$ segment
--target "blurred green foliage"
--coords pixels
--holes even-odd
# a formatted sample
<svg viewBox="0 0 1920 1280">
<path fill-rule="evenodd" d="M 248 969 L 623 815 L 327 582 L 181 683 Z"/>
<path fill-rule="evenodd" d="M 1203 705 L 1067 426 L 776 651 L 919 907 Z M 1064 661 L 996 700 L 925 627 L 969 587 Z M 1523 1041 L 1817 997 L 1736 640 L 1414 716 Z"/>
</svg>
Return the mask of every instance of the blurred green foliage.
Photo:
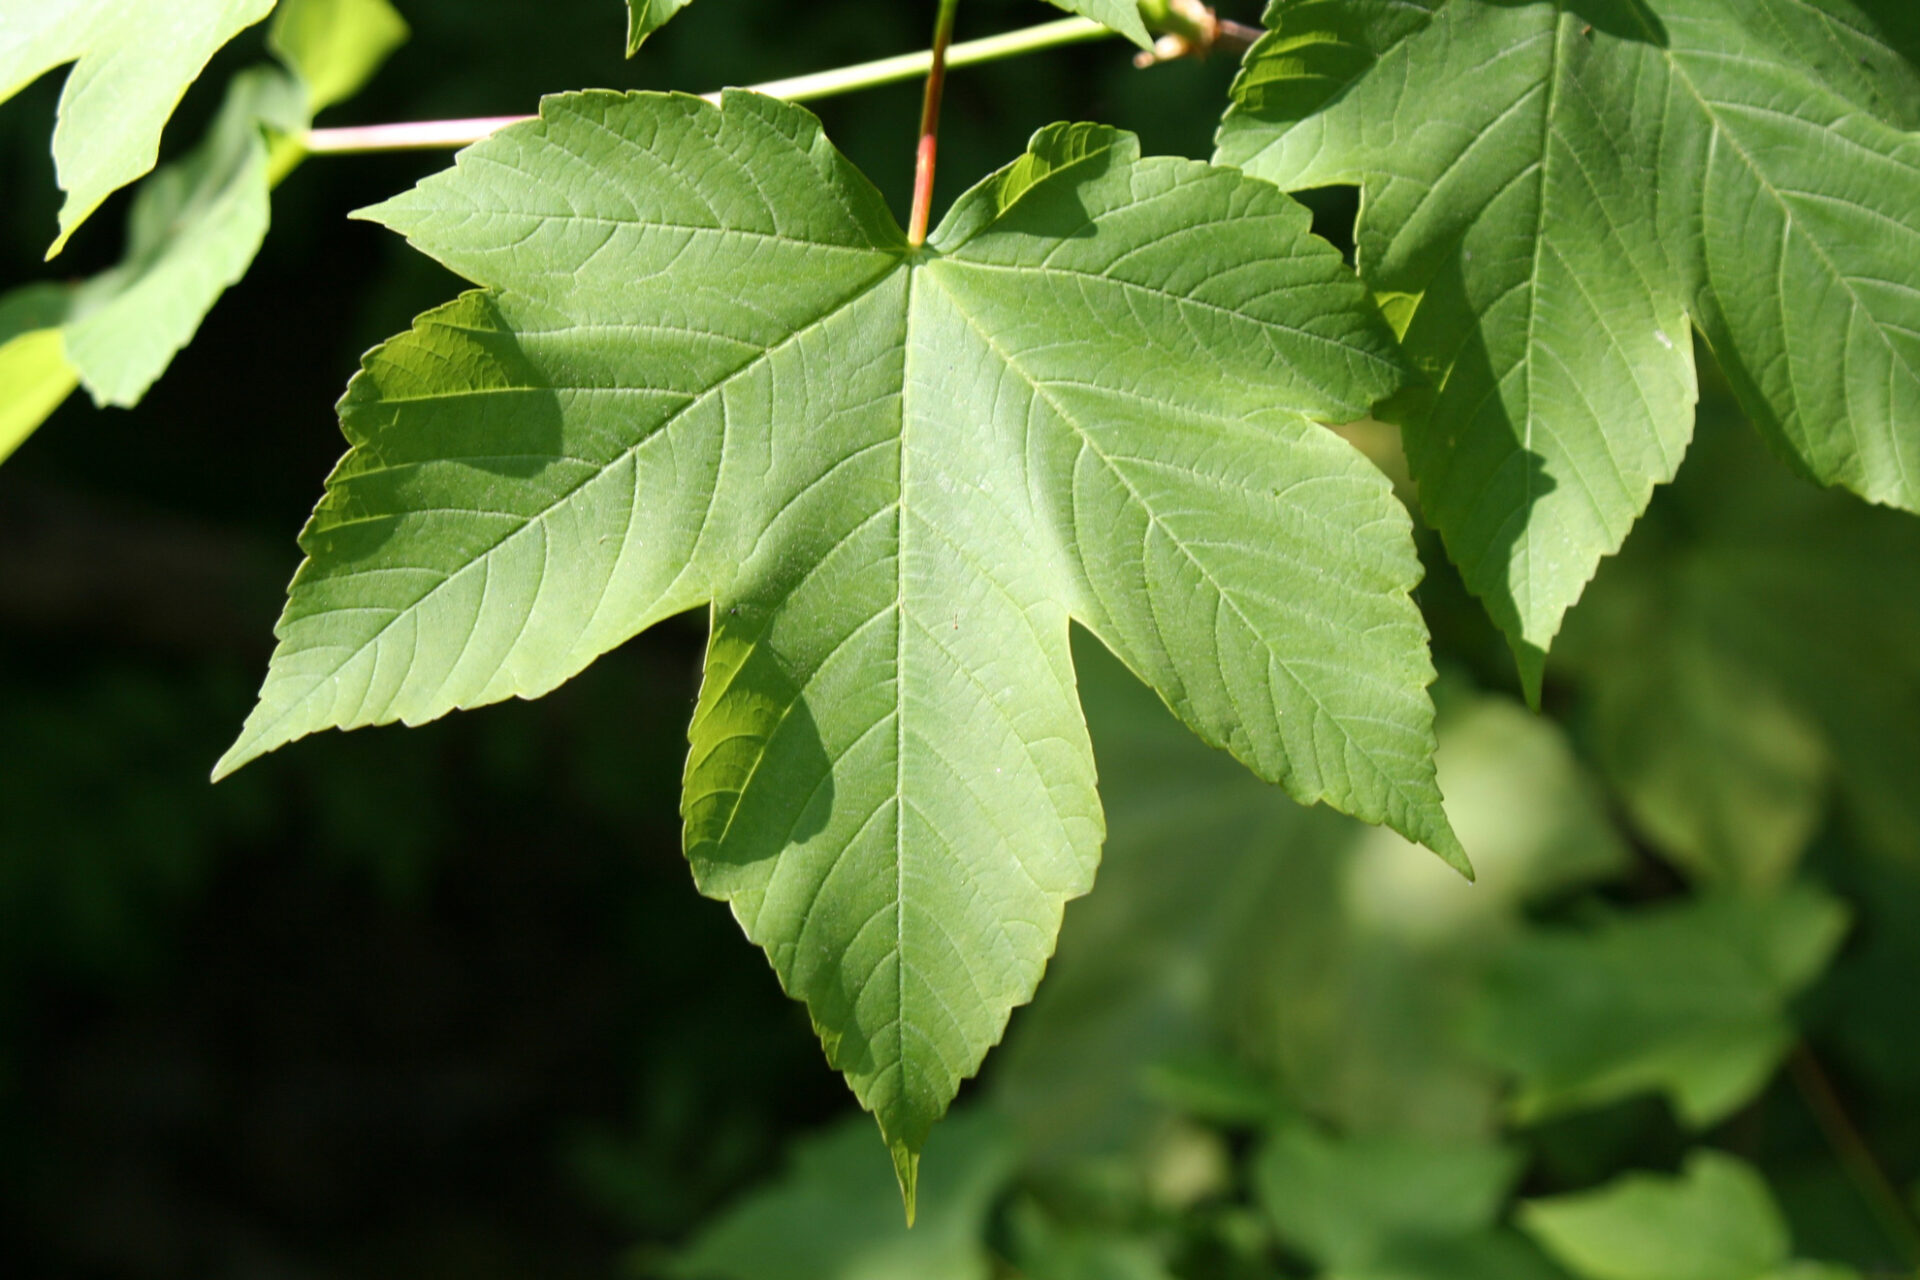
<svg viewBox="0 0 1920 1280">
<path fill-rule="evenodd" d="M 925 1157 L 921 1225 L 907 1235 L 883 1149 L 727 912 L 695 895 L 681 857 L 675 803 L 703 636 L 693 621 L 656 630 L 539 704 L 507 704 L 424 729 L 321 737 L 214 788 L 204 775 L 245 710 L 303 514 L 341 445 L 330 408 L 361 350 L 451 291 L 438 268 L 346 214 L 444 163 L 433 155 L 310 160 L 281 185 L 261 258 L 136 411 L 67 404 L 0 472 L 0 1257 L 30 1277 L 716 1276 L 1478 1280 L 1814 1280 L 1913 1274 L 1920 1257 L 1920 533 L 1911 519 L 1812 488 L 1763 451 L 1710 387 L 1690 459 L 1570 616 L 1537 716 L 1520 705 L 1505 649 L 1437 552 L 1420 597 L 1437 638 L 1442 788 L 1481 878 L 1471 887 L 1394 836 L 1296 805 L 1197 743 L 1093 644 L 1076 649 L 1112 830 L 1095 892 L 1073 905 L 1048 979 Z M 707 0 L 626 60 L 619 1 L 402 0 L 414 37 L 338 116 L 344 122 L 528 111 L 542 91 L 593 85 L 704 89 L 919 48 L 932 6 Z M 1141 132 L 1146 150 L 1206 155 L 1231 70 L 1223 61 L 1133 71 L 1118 41 L 955 76 L 942 141 L 942 203 L 1056 117 L 1096 118 Z M 116 261 L 131 194 L 109 201 L 50 274 L 39 262 L 59 205 L 46 144 L 58 73 L 0 110 L 0 286 L 91 275 Z M 904 210 L 916 92 L 910 85 L 819 105 L 830 134 Z M 258 29 L 218 56 L 169 129 L 162 161 L 183 155 L 216 115 L 227 80 L 267 55 Z M 1050 16 L 1029 1 L 968 0 L 962 38 Z M 1350 192 L 1310 196 L 1334 240 L 1351 224 Z"/>
</svg>

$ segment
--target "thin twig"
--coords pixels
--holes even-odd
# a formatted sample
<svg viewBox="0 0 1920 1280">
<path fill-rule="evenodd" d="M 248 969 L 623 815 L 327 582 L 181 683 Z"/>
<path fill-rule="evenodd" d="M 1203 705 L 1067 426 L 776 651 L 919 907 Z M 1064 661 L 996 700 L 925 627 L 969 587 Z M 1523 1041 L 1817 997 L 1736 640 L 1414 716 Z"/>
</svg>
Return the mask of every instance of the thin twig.
<svg viewBox="0 0 1920 1280">
<path fill-rule="evenodd" d="M 1788 1059 L 1789 1074 L 1845 1172 L 1892 1241 L 1904 1250 L 1907 1264 L 1920 1271 L 1920 1229 L 1873 1152 L 1852 1121 L 1825 1072 L 1805 1041 L 1795 1045 Z"/>
<path fill-rule="evenodd" d="M 300 139 L 306 151 L 321 154 L 457 148 L 480 140 L 508 125 L 535 118 L 531 116 L 498 116 L 308 130 Z M 763 95 L 799 102 L 912 79 L 928 74 L 933 62 L 932 49 L 837 69 L 760 83 L 748 88 Z M 1113 36 L 1113 31 L 1087 18 L 1067 18 L 985 38 L 954 44 L 946 52 L 946 66 L 956 68 Z M 719 92 L 700 95 L 707 101 L 718 102 Z"/>
<path fill-rule="evenodd" d="M 509 125 L 537 118 L 529 114 L 311 129 L 298 137 L 297 142 L 307 154 L 340 154 L 458 148 L 483 139 Z M 837 69 L 749 85 L 751 91 L 788 101 L 801 102 L 917 78 L 930 72 L 934 55 L 931 49 Z M 1067 18 L 981 39 L 950 45 L 944 63 L 951 69 L 1113 36 L 1111 29 L 1085 18 Z M 1188 42 L 1156 52 L 1151 60 L 1162 61 L 1174 57 L 1202 57 L 1215 49 L 1239 55 L 1264 33 L 1258 28 L 1215 18 L 1210 40 L 1204 47 Z M 707 101 L 718 102 L 719 92 L 699 95 Z"/>
</svg>

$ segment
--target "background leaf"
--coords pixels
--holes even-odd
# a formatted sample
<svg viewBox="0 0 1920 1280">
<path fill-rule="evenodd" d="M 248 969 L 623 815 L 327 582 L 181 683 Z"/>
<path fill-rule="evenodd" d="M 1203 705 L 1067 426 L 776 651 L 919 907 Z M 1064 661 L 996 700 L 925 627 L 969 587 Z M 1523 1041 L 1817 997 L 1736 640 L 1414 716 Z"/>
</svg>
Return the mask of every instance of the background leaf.
<svg viewBox="0 0 1920 1280">
<path fill-rule="evenodd" d="M 1682 1119 L 1696 1128 L 1723 1119 L 1762 1089 L 1794 1038 L 1786 1003 L 1825 968 L 1846 928 L 1846 912 L 1829 897 L 1803 885 L 1769 898 L 1722 897 L 1646 910 L 1581 931 L 1540 931 L 1515 941 L 1503 952 L 1476 1009 L 1476 1037 L 1495 1061 L 1516 1074 L 1521 1084 L 1512 1108 L 1523 1122 L 1656 1089 L 1667 1094 Z"/>
<path fill-rule="evenodd" d="M 1510 700 L 1441 684 L 1436 763 L 1452 821 L 1475 851 L 1482 881 L 1469 888 L 1400 838 L 1292 803 L 1182 732 L 1164 707 L 1093 643 L 1076 646 L 1076 668 L 1098 754 L 1111 832 L 1096 893 L 1070 906 L 1059 950 L 1032 1009 L 1018 1016 L 994 1078 L 994 1099 L 1029 1137 L 1036 1166 L 1134 1153 L 1175 1112 L 1222 1124 L 1263 1128 L 1305 1112 L 1351 1133 L 1411 1135 L 1434 1142 L 1481 1143 L 1496 1129 L 1499 1080 L 1455 1033 L 1489 951 L 1519 928 L 1522 908 L 1621 873 L 1627 857 L 1562 733 Z"/>
<path fill-rule="evenodd" d="M 627 0 L 629 15 L 627 51 L 629 57 L 635 54 L 650 35 L 664 25 L 693 0 Z"/>
<path fill-rule="evenodd" d="M 1696 458 L 1616 564 L 1608 566 L 1568 632 L 1568 673 L 1585 693 L 1598 758 L 1649 836 L 1666 853 L 1701 879 L 1763 885 L 1783 877 L 1824 819 L 1831 790 L 1869 848 L 1920 866 L 1920 801 L 1909 781 L 1920 769 L 1920 741 L 1910 730 L 1920 712 L 1920 665 L 1908 640 L 1920 624 L 1920 527 L 1901 514 L 1872 510 L 1797 483 L 1739 431 L 1733 409 L 1722 397 L 1704 406 Z"/>
<path fill-rule="evenodd" d="M 1304 1126 L 1289 1126 L 1272 1137 L 1255 1162 L 1254 1175 L 1264 1204 L 1283 1237 L 1329 1271 L 1341 1275 L 1361 1275 L 1393 1254 L 1437 1240 L 1473 1235 L 1491 1228 L 1520 1170 L 1517 1153 L 1491 1146 L 1440 1142 L 1403 1136 L 1335 1139 Z"/>
<path fill-rule="evenodd" d="M 7 359 L 21 362 L 6 381 L 0 416 L 0 460 L 52 413 L 77 384 L 85 386 L 96 405 L 126 408 L 136 405 L 196 332 L 219 297 L 245 274 L 261 247 L 269 221 L 269 191 L 301 158 L 291 136 L 307 128 L 313 113 L 355 91 L 405 37 L 406 28 L 383 0 L 288 0 L 276 16 L 268 42 L 295 75 L 264 65 L 234 76 L 219 114 L 194 149 L 154 173 L 139 189 L 130 208 L 126 247 L 119 264 L 75 285 L 25 285 L 7 298 L 61 298 L 58 326 L 14 349 Z"/>
<path fill-rule="evenodd" d="M 386 0 L 280 0 L 268 37 L 269 48 L 294 72 L 305 88 L 305 113 L 308 119 L 357 93 L 408 36 L 407 24 Z"/>
<path fill-rule="evenodd" d="M 988 1210 L 1012 1170 L 1013 1150 L 1008 1134 L 987 1114 L 957 1114 L 941 1129 L 925 1186 L 925 1211 L 910 1229 L 899 1217 L 888 1160 L 874 1147 L 870 1122 L 858 1116 L 793 1147 L 788 1170 L 708 1223 L 661 1269 L 663 1274 L 693 1280 L 987 1280 L 993 1270 L 984 1239 Z"/>
<path fill-rule="evenodd" d="M 0 460 L 4 460 L 77 386 L 78 375 L 69 362 L 59 328 L 71 306 L 70 290 L 54 283 L 22 287 L 0 297 L 0 385 L 8 389 L 0 404 Z"/>
<path fill-rule="evenodd" d="M 72 233 L 111 193 L 149 171 L 156 161 L 162 128 L 188 87 L 215 52 L 241 30 L 267 16 L 275 0 L 169 0 L 167 4 L 110 6 L 90 0 L 40 0 L 13 7 L 0 31 L 0 103 L 55 66 L 78 60 L 62 92 L 53 143 L 60 187 L 68 193 L 60 214 L 60 233 L 46 256 L 56 255 Z"/>
<path fill-rule="evenodd" d="M 1786 1229 L 1761 1177 L 1745 1163 L 1715 1151 L 1701 1150 L 1690 1155 L 1681 1176 L 1629 1175 L 1595 1191 L 1530 1201 L 1522 1208 L 1521 1223 L 1549 1252 L 1583 1280 L 1752 1280 L 1803 1273 L 1784 1270 L 1790 1247 Z"/>
<path fill-rule="evenodd" d="M 1696 383 L 1686 330 L 1697 324 L 1719 355 L 1760 428 L 1813 477 L 1910 510 L 1918 507 L 1920 340 L 1920 143 L 1903 131 L 1920 98 L 1912 68 L 1857 6 L 1681 0 L 1567 6 L 1431 0 L 1412 5 L 1278 0 L 1267 14 L 1272 32 L 1250 53 L 1220 134 L 1218 157 L 1292 188 L 1351 182 L 1367 190 L 1357 238 L 1361 270 L 1402 328 L 1410 356 L 1432 375 L 1433 389 L 1398 405 L 1423 509 L 1536 686 L 1546 647 L 1603 556 L 1616 552 L 1656 485 L 1671 478 L 1688 441 Z"/>
</svg>

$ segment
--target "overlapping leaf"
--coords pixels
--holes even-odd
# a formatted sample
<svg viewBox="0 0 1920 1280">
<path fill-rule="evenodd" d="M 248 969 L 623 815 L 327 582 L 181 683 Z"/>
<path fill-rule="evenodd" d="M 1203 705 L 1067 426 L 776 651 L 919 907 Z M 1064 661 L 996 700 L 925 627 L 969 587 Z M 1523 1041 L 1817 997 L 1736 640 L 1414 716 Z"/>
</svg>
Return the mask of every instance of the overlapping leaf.
<svg viewBox="0 0 1920 1280">
<path fill-rule="evenodd" d="M 1474 858 L 1482 883 L 1466 886 L 1401 839 L 1319 809 L 1303 810 L 1191 738 L 1113 659 L 1090 644 L 1077 651 L 1078 680 L 1095 743 L 1112 834 L 1103 853 L 1098 891 L 1071 911 L 1045 984 L 994 1068 L 995 1100 L 1032 1140 L 1036 1163 L 1123 1152 L 1175 1106 L 1209 1116 L 1231 1111 L 1237 1124 L 1301 1109 L 1359 1133 L 1409 1133 L 1453 1141 L 1484 1139 L 1497 1123 L 1501 1080 L 1454 1034 L 1461 1004 L 1471 1002 L 1487 952 L 1516 933 L 1523 908 L 1619 873 L 1627 855 L 1560 729 L 1506 698 L 1440 685 L 1436 763 L 1450 818 Z M 1250 1081 L 1221 1077 L 1206 1057 L 1228 1045 L 1287 1081 L 1286 1105 Z"/>
<path fill-rule="evenodd" d="M 794 1144 L 788 1167 L 779 1178 L 737 1202 L 705 1226 L 658 1273 L 679 1280 L 939 1280 L 987 1280 L 995 1271 L 986 1240 L 987 1220 L 994 1201 L 1012 1172 L 1015 1150 L 1011 1135 L 991 1114 L 956 1115 L 939 1135 L 939 1161 L 928 1177 L 928 1213 L 909 1229 L 891 1200 L 888 1166 L 865 1125 L 845 1123 Z"/>
<path fill-rule="evenodd" d="M 4 460 L 61 404 L 77 385 L 78 377 L 66 357 L 59 328 L 69 309 L 70 291 L 55 283 L 20 288 L 0 298 L 0 388 L 6 389 L 0 399 L 0 460 Z"/>
<path fill-rule="evenodd" d="M 262 129 L 290 135 L 306 127 L 313 113 L 355 92 L 407 32 L 386 0 L 284 0 L 269 41 L 293 75 L 273 66 L 254 67 L 236 76 L 207 135 L 188 154 L 164 166 L 139 188 L 130 209 L 126 250 L 121 263 L 82 282 L 26 285 L 0 302 L 0 460 L 4 458 L 80 385 L 101 405 L 135 405 L 195 332 L 221 294 L 244 275 L 266 236 L 271 185 L 298 159 L 284 138 L 271 148 Z"/>
<path fill-rule="evenodd" d="M 267 16 L 275 0 L 169 0 L 165 3 L 108 4 L 95 0 L 38 0 L 8 6 L 0 16 L 0 101 L 4 101 L 29 82 L 63 63 L 76 62 L 63 88 L 53 143 L 59 186 L 68 193 L 59 218 L 60 232 L 47 256 L 57 254 L 73 231 L 114 191 L 153 169 L 163 128 L 184 93 L 216 51 L 241 30 Z"/>
<path fill-rule="evenodd" d="M 351 450 L 314 516 L 262 698 L 221 772 L 317 728 L 427 719 L 456 708 L 545 692 L 654 620 L 711 602 L 714 626 L 685 783 L 686 846 L 702 891 L 730 901 L 883 1129 L 907 1183 L 926 1131 L 1037 982 L 1066 900 L 1089 884 L 1103 827 L 1067 643 L 1069 617 L 1080 619 L 1198 730 L 1295 795 L 1393 825 L 1465 866 L 1433 786 L 1425 629 L 1407 594 L 1418 575 L 1406 521 L 1383 476 L 1314 419 L 1350 419 L 1399 383 L 1399 366 L 1360 289 L 1294 202 L 1236 171 L 1138 155 L 1132 138 L 1101 127 L 1057 126 L 955 205 L 924 251 L 910 249 L 875 192 L 798 108 L 735 92 L 718 108 L 684 97 L 590 93 L 546 99 L 541 118 L 467 150 L 455 168 L 369 213 L 485 288 L 439 309 L 372 355 L 341 405 Z"/>
<path fill-rule="evenodd" d="M 629 12 L 627 52 L 630 57 L 639 50 L 647 38 L 685 8 L 693 0 L 627 0 Z"/>
<path fill-rule="evenodd" d="M 1152 42 L 1143 20 L 1137 0 L 1048 0 L 1057 7 L 1091 19 L 1127 37 L 1143 47 L 1149 47 Z"/>
<path fill-rule="evenodd" d="M 1679 1176 L 1630 1174 L 1594 1191 L 1534 1200 L 1525 1204 L 1520 1219 L 1525 1229 L 1580 1280 L 1850 1280 L 1854 1271 L 1815 1263 L 1793 1263 L 1787 1226 L 1765 1182 L 1750 1165 L 1720 1152 L 1702 1149 L 1691 1154 Z"/>
<path fill-rule="evenodd" d="M 1658 501 L 1617 560 L 1604 568 L 1565 636 L 1566 669 L 1588 707 L 1587 719 L 1601 763 L 1649 840 L 1703 881 L 1764 887 L 1786 876 L 1837 798 L 1864 847 L 1920 866 L 1920 734 L 1920 649 L 1920 523 L 1799 484 L 1761 450 L 1722 398 L 1703 399 L 1698 441 L 1675 484 Z"/>
<path fill-rule="evenodd" d="M 1401 406 L 1422 506 L 1535 683 L 1549 641 L 1601 558 L 1617 549 L 1655 486 L 1671 477 L 1688 442 L 1695 388 L 1688 328 L 1704 332 L 1762 430 L 1813 476 L 1885 503 L 1920 509 L 1920 139 L 1909 133 L 1920 113 L 1911 13 L 1877 0 L 1576 0 L 1510 4 L 1487 0 L 1275 0 L 1268 36 L 1251 52 L 1220 135 L 1220 157 L 1291 188 L 1350 182 L 1366 189 L 1358 238 L 1361 270 L 1403 330 L 1408 352 L 1432 375 L 1432 393 Z"/>
<path fill-rule="evenodd" d="M 357 93 L 378 68 L 407 39 L 410 29 L 388 0 L 282 0 L 269 36 L 269 45 L 298 78 L 305 89 L 305 115 L 308 119 Z"/>
<path fill-rule="evenodd" d="M 1847 912 L 1836 900 L 1810 887 L 1794 886 L 1768 897 L 1727 896 L 1698 900 L 1610 919 L 1591 931 L 1540 930 L 1506 948 L 1485 990 L 1473 1032 L 1492 1060 L 1519 1077 L 1513 1110 L 1524 1122 L 1657 1090 L 1665 1093 L 1684 1122 L 1700 1127 L 1724 1118 L 1763 1089 L 1795 1035 L 1787 1005 L 1826 967 L 1846 930 Z"/>
</svg>

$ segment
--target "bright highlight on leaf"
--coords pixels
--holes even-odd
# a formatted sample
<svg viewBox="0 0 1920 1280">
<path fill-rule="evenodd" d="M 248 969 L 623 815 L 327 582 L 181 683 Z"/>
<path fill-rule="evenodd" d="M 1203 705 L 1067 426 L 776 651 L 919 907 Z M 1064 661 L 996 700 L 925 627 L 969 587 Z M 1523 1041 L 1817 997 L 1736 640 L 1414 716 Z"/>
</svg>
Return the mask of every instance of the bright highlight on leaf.
<svg viewBox="0 0 1920 1280">
<path fill-rule="evenodd" d="M 74 61 L 61 96 L 53 146 L 59 185 L 68 193 L 59 217 L 60 233 L 46 256 L 55 257 L 75 229 L 114 191 L 154 168 L 163 127 L 184 93 L 215 52 L 241 30 L 266 16 L 275 0 L 167 0 L 163 3 L 113 5 L 94 0 L 35 0 L 10 6 L 0 18 L 0 103 L 49 70 Z"/>
<path fill-rule="evenodd" d="M 1219 158 L 1291 188 L 1350 182 L 1366 189 L 1358 240 L 1362 276 L 1395 304 L 1409 355 L 1433 377 L 1432 392 L 1402 404 L 1408 451 L 1424 510 L 1537 686 L 1545 650 L 1602 557 L 1616 551 L 1656 485 L 1671 478 L 1690 437 L 1695 387 L 1690 330 L 1705 334 L 1760 428 L 1814 477 L 1882 502 L 1920 511 L 1920 139 L 1908 132 L 1920 107 L 1920 75 L 1881 33 L 1877 0 L 1608 0 L 1572 5 L 1461 0 L 1275 0 L 1268 35 L 1251 51 L 1219 138 Z"/>
<path fill-rule="evenodd" d="M 506 130 L 371 215 L 483 288 L 431 313 L 371 355 L 340 406 L 350 451 L 312 519 L 262 699 L 218 773 L 319 728 L 431 719 L 451 709 L 546 692 L 655 620 L 710 603 L 713 632 L 685 781 L 686 846 L 701 890 L 731 903 L 884 1131 L 905 1187 L 929 1127 L 1035 987 L 1066 901 L 1089 886 L 1104 827 L 1067 643 L 1070 618 L 1094 632 L 1199 732 L 1296 796 L 1394 826 L 1466 869 L 1433 784 L 1427 633 L 1408 594 L 1419 574 L 1406 519 L 1382 474 L 1317 421 L 1350 420 L 1400 384 L 1400 366 L 1360 287 L 1291 199 L 1231 169 L 1138 156 L 1133 138 L 1098 126 L 1056 126 L 957 203 L 922 252 L 910 251 L 878 195 L 799 108 L 736 92 L 719 109 L 688 97 L 586 93 L 545 99 L 540 120 Z"/>
<path fill-rule="evenodd" d="M 69 291 L 59 285 L 45 284 L 16 290 L 0 298 L 0 388 L 6 388 L 0 399 L 0 461 L 9 455 L 69 396 L 79 379 L 67 358 L 59 327 L 69 308 Z"/>
<path fill-rule="evenodd" d="M 355 94 L 410 34 L 406 23 L 386 0 L 281 0 L 268 38 L 271 49 L 298 77 L 306 89 L 306 114 L 310 117 Z"/>
</svg>

